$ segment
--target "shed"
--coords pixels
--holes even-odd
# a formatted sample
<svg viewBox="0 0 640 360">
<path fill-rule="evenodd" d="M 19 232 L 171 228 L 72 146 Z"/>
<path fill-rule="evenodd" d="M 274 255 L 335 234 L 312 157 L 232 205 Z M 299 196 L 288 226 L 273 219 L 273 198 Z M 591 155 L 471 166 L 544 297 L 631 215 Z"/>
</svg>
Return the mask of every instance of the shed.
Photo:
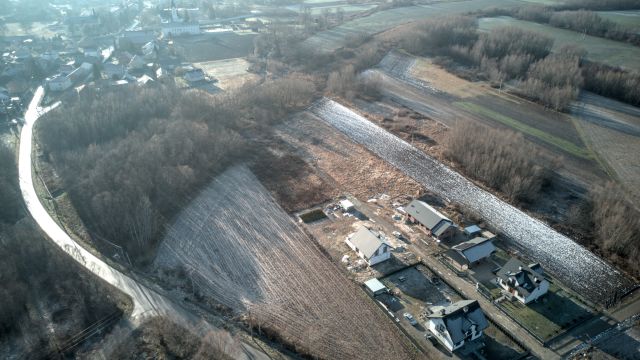
<svg viewBox="0 0 640 360">
<path fill-rule="evenodd" d="M 364 284 L 367 291 L 369 293 L 373 296 L 381 294 L 387 292 L 388 290 L 387 288 L 382 282 L 375 278 L 366 281 Z"/>
<path fill-rule="evenodd" d="M 345 211 L 349 212 L 350 211 L 354 210 L 354 205 L 350 200 L 346 199 L 344 199 L 339 202 L 340 207 Z"/>
<path fill-rule="evenodd" d="M 464 234 L 471 237 L 471 236 L 475 236 L 481 232 L 483 230 L 477 225 L 470 225 L 472 226 L 465 227 L 464 230 Z"/>
</svg>

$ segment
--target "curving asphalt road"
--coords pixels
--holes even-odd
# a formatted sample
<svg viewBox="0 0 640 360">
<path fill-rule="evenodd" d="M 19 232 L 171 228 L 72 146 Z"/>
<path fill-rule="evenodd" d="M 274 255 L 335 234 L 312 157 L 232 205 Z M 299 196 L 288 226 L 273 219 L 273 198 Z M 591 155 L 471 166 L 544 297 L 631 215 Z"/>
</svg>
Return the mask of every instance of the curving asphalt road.
<svg viewBox="0 0 640 360">
<path fill-rule="evenodd" d="M 25 123 L 21 131 L 19 153 L 19 183 L 24 202 L 31 216 L 50 239 L 56 245 L 89 271 L 131 297 L 133 304 L 133 309 L 130 319 L 134 326 L 138 325 L 145 319 L 156 316 L 163 315 L 175 322 L 193 328 L 202 328 L 202 319 L 188 311 L 163 294 L 140 283 L 129 276 L 117 270 L 78 244 L 59 226 L 49 214 L 40 201 L 34 187 L 32 173 L 33 127 L 39 117 L 56 107 L 60 103 L 44 108 L 39 106 L 44 96 L 44 88 L 38 87 L 24 117 Z M 233 354 L 237 359 L 270 359 L 267 355 L 250 345 L 242 343 L 243 352 L 239 354 Z M 207 328 L 216 329 L 209 324 Z"/>
</svg>

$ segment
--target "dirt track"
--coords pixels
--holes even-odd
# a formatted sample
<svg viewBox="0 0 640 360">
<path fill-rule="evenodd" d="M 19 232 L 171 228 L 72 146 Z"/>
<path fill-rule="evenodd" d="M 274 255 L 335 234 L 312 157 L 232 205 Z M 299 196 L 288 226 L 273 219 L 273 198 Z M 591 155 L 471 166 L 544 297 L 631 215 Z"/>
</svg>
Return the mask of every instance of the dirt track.
<svg viewBox="0 0 640 360">
<path fill-rule="evenodd" d="M 405 173 L 439 196 L 461 205 L 478 214 L 492 226 L 512 240 L 513 245 L 522 250 L 523 254 L 542 264 L 558 277 L 564 283 L 591 301 L 601 303 L 609 299 L 614 293 L 626 290 L 633 283 L 619 271 L 576 243 L 518 209 L 502 201 L 493 195 L 479 188 L 463 177 L 411 145 L 391 134 L 345 107 L 330 100 L 324 100 L 317 103 L 310 111 L 348 136 L 354 141 L 361 144 Z"/>
</svg>

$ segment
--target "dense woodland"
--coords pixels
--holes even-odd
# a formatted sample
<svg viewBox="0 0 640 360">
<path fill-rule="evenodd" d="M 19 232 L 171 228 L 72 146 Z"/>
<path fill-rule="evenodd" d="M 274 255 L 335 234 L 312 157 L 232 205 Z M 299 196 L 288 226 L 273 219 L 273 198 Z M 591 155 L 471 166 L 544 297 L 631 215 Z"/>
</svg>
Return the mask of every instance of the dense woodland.
<svg viewBox="0 0 640 360">
<path fill-rule="evenodd" d="M 242 89 L 235 93 L 212 96 L 203 92 L 185 92 L 170 86 L 123 90 L 99 94 L 87 92 L 82 98 L 51 113 L 39 124 L 38 135 L 43 146 L 60 175 L 73 203 L 92 232 L 124 246 L 132 260 L 144 261 L 160 237 L 168 221 L 201 187 L 232 163 L 252 158 L 261 135 L 269 132 L 273 125 L 285 119 L 288 113 L 308 104 L 314 92 L 314 84 L 301 78 L 286 78 L 257 86 Z"/>
<path fill-rule="evenodd" d="M 233 358 L 227 354 L 234 354 L 238 355 L 241 351 L 237 341 L 231 341 L 238 348 L 234 349 L 227 345 L 228 333 L 224 331 L 214 331 L 200 336 L 164 318 L 157 317 L 146 322 L 131 333 L 126 329 L 114 331 L 103 346 L 106 350 L 109 359 L 181 359 L 204 360 L 229 360 Z"/>
<path fill-rule="evenodd" d="M 440 62 L 451 70 L 467 77 L 470 72 L 466 71 L 460 72 L 457 65 L 463 65 L 480 71 L 472 74 L 488 80 L 495 86 L 502 86 L 507 82 L 514 85 L 515 92 L 557 110 L 566 110 L 570 103 L 578 97 L 581 88 L 635 105 L 640 104 L 640 92 L 634 90 L 640 86 L 640 73 L 591 63 L 585 60 L 586 53 L 584 49 L 573 46 L 566 46 L 551 54 L 553 40 L 547 36 L 513 27 L 505 27 L 494 29 L 487 33 L 478 33 L 475 19 L 464 17 L 452 17 L 442 19 L 428 20 L 405 28 L 399 32 L 395 36 L 401 47 L 414 54 L 440 57 Z"/>
<path fill-rule="evenodd" d="M 57 249 L 50 245 L 36 229 L 37 227 L 31 220 L 25 217 L 17 183 L 18 179 L 14 151 L 3 143 L 0 146 L 0 200 L 2 204 L 0 215 L 0 265 L 0 347 L 7 351 L 5 355 L 12 353 L 22 354 L 27 358 L 40 359 L 63 347 L 69 339 L 93 323 L 110 315 L 121 313 L 127 302 L 105 285 L 92 279 Z"/>
</svg>

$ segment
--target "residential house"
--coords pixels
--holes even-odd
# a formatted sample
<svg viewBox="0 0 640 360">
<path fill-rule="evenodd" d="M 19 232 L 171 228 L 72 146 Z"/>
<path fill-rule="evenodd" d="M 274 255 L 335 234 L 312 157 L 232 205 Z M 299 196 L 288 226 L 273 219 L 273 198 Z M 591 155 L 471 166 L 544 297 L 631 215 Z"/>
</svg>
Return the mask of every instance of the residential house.
<svg viewBox="0 0 640 360">
<path fill-rule="evenodd" d="M 386 242 L 381 234 L 377 234 L 363 226 L 356 232 L 348 237 L 345 242 L 351 249 L 357 253 L 359 257 L 363 259 L 371 266 L 387 260 L 390 258 L 391 246 Z"/>
<path fill-rule="evenodd" d="M 103 73 L 107 79 L 113 80 L 117 80 L 121 79 L 124 75 L 125 74 L 125 70 L 124 66 L 120 64 L 110 63 L 105 63 L 103 66 Z"/>
<path fill-rule="evenodd" d="M 355 209 L 354 205 L 351 201 L 347 199 L 344 199 L 339 202 L 340 208 L 342 208 L 343 211 L 348 212 L 352 211 Z"/>
<path fill-rule="evenodd" d="M 497 284 L 501 287 L 509 294 L 525 305 L 536 300 L 547 293 L 549 288 L 549 282 L 545 279 L 542 267 L 537 263 L 527 266 L 522 262 L 515 258 L 511 258 L 497 273 Z"/>
<path fill-rule="evenodd" d="M 49 78 L 47 78 L 45 82 L 47 87 L 50 91 L 62 91 L 66 90 L 72 86 L 72 82 L 70 77 L 59 74 Z"/>
<path fill-rule="evenodd" d="M 191 83 L 193 83 L 206 80 L 205 79 L 205 74 L 203 70 L 201 69 L 192 69 L 194 70 L 187 71 L 184 75 L 184 79 Z"/>
<path fill-rule="evenodd" d="M 461 270 L 466 270 L 474 264 L 476 264 L 488 257 L 496 251 L 496 248 L 491 239 L 480 237 L 476 237 L 472 239 L 461 243 L 454 246 L 444 254 L 452 261 L 453 265 L 458 267 Z"/>
<path fill-rule="evenodd" d="M 475 236 L 476 236 L 481 233 L 482 229 L 477 225 L 473 225 L 465 227 L 463 231 L 465 235 L 470 237 Z"/>
<path fill-rule="evenodd" d="M 138 47 L 153 41 L 156 37 L 155 31 L 151 30 L 136 30 L 134 31 L 126 31 L 118 38 L 117 43 L 118 47 L 129 46 Z"/>
<path fill-rule="evenodd" d="M 444 240 L 454 236 L 456 228 L 452 221 L 432 207 L 424 202 L 419 200 L 413 200 L 405 209 L 408 215 L 408 219 L 411 223 L 418 224 L 431 236 L 440 240 Z"/>
<path fill-rule="evenodd" d="M 479 304 L 476 300 L 462 300 L 445 307 L 441 306 L 435 306 L 430 309 L 432 313 L 428 317 L 427 327 L 437 340 L 446 348 L 452 352 L 460 348 L 466 343 L 476 340 L 482 336 L 484 331 L 489 325 Z"/>
<path fill-rule="evenodd" d="M 137 55 L 134 55 L 131 59 L 128 65 L 128 69 L 131 70 L 139 70 L 143 69 L 146 64 L 146 63 L 142 57 Z"/>
</svg>

